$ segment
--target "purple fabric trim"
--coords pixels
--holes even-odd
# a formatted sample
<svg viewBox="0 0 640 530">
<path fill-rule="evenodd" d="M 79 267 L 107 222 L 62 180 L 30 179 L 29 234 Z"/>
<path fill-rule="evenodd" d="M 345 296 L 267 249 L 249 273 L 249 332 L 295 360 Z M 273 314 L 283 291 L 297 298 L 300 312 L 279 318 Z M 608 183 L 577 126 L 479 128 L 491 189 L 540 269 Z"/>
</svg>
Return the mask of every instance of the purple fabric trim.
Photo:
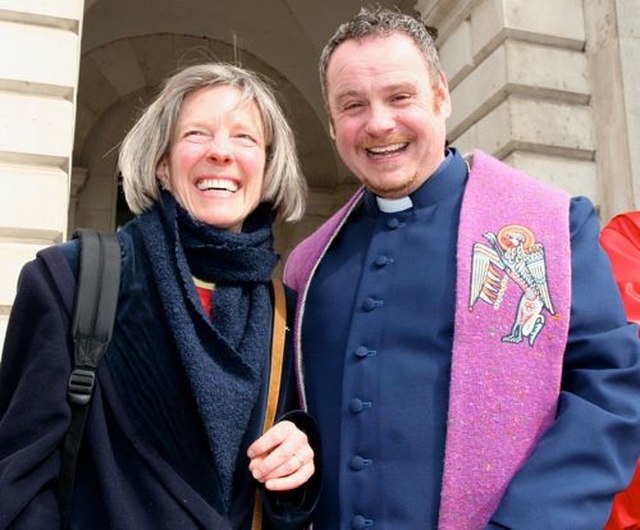
<svg viewBox="0 0 640 530">
<path fill-rule="evenodd" d="M 353 209 L 359 202 L 364 192 L 364 188 L 360 188 L 348 201 L 314 232 L 294 248 L 287 260 L 283 272 L 283 280 L 285 284 L 294 289 L 297 293 L 296 313 L 294 323 L 294 355 L 298 387 L 300 394 L 300 404 L 306 412 L 307 406 L 304 378 L 302 366 L 301 341 L 301 324 L 308 291 L 314 269 L 319 263 L 325 252 Z"/>
<path fill-rule="evenodd" d="M 569 228 L 569 195 L 524 175 L 481 152 L 475 151 L 462 206 L 458 243 L 457 298 L 445 459 L 439 526 L 440 530 L 480 529 L 485 527 L 511 480 L 555 417 L 570 315 L 571 279 Z M 513 279 L 505 279 L 506 288 L 498 308 L 482 300 L 471 303 L 472 268 L 475 243 L 490 247 L 485 233 L 498 233 L 504 226 L 519 225 L 529 229 L 544 251 L 549 293 L 553 311 L 543 308 L 539 314 L 544 318 L 544 324 L 532 345 L 526 336 L 520 343 L 505 342 L 502 338 L 510 333 L 524 292 Z"/>
</svg>

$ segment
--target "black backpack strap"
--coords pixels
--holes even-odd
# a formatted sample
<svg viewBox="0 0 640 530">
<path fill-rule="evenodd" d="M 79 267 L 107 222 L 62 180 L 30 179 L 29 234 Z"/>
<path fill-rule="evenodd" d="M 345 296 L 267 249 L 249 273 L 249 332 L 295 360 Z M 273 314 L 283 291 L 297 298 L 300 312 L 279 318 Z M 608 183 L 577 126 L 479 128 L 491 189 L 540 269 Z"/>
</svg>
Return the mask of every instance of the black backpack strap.
<svg viewBox="0 0 640 530">
<path fill-rule="evenodd" d="M 72 329 L 74 344 L 74 364 L 68 386 L 68 398 L 71 408 L 71 421 L 63 442 L 59 496 L 63 530 L 68 528 L 76 464 L 94 386 L 97 369 L 110 341 L 115 318 L 120 279 L 121 259 L 120 246 L 116 235 L 82 229 L 73 234 L 80 239 L 80 260 Z"/>
</svg>

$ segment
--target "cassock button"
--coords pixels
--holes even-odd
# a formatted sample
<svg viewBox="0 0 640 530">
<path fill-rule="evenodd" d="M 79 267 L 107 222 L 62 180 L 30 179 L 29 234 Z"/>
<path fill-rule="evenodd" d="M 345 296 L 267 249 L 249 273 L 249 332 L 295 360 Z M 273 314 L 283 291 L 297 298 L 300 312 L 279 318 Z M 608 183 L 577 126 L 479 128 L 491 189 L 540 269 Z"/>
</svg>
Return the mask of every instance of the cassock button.
<svg viewBox="0 0 640 530">
<path fill-rule="evenodd" d="M 366 528 L 370 528 L 374 526 L 374 520 L 368 519 L 361 515 L 356 515 L 352 520 L 351 525 L 352 529 L 357 530 L 361 530 Z"/>
<path fill-rule="evenodd" d="M 384 255 L 381 255 L 377 257 L 375 261 L 375 265 L 378 267 L 384 267 L 387 265 L 391 264 L 394 260 Z"/>
<path fill-rule="evenodd" d="M 371 350 L 364 346 L 359 346 L 354 352 L 357 357 L 362 359 L 376 354 L 376 350 Z"/>
<path fill-rule="evenodd" d="M 372 459 L 367 459 L 361 456 L 357 455 L 352 457 L 349 464 L 350 468 L 354 471 L 361 471 L 372 463 Z"/>
<path fill-rule="evenodd" d="M 369 312 L 383 305 L 383 301 L 381 300 L 377 300 L 371 297 L 366 297 L 363 302 L 363 306 L 364 310 Z"/>
<path fill-rule="evenodd" d="M 386 225 L 387 223 L 388 228 L 392 229 L 393 230 L 397 229 L 400 225 L 401 224 L 399 220 L 395 217 L 392 217 L 388 219 Z"/>
<path fill-rule="evenodd" d="M 368 401 L 364 401 L 358 398 L 355 398 L 350 401 L 349 406 L 349 410 L 353 413 L 359 413 L 366 409 L 371 408 L 372 402 Z"/>
</svg>

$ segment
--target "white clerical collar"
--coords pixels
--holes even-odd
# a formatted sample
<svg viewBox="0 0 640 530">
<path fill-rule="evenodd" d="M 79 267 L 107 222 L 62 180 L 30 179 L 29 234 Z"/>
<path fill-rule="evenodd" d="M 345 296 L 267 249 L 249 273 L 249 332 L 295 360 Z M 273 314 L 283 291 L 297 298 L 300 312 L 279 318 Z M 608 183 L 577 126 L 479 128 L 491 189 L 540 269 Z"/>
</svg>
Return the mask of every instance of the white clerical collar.
<svg viewBox="0 0 640 530">
<path fill-rule="evenodd" d="M 379 209 L 384 213 L 394 213 L 398 212 L 412 208 L 413 205 L 410 197 L 406 196 L 398 199 L 388 199 L 376 196 L 376 201 Z"/>
</svg>

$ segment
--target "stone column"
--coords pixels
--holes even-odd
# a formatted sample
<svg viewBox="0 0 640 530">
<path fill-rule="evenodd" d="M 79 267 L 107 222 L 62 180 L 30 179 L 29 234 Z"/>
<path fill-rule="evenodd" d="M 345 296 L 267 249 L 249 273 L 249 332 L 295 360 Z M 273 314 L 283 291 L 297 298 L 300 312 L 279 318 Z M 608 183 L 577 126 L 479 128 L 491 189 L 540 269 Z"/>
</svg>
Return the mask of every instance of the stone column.
<svg viewBox="0 0 640 530">
<path fill-rule="evenodd" d="M 426 24 L 439 30 L 438 42 L 443 66 L 448 75 L 452 95 L 453 113 L 448 124 L 449 140 L 463 152 L 479 148 L 536 177 L 562 187 L 574 195 L 586 195 L 598 205 L 602 202 L 601 184 L 596 163 L 596 144 L 589 63 L 585 49 L 586 41 L 583 0 L 538 0 L 532 3 L 515 0 L 419 0 L 416 6 Z"/>
<path fill-rule="evenodd" d="M 605 221 L 619 212 L 640 209 L 640 154 L 638 150 L 640 143 L 640 70 L 637 65 L 640 52 L 640 3 L 636 0 L 600 0 L 599 2 L 584 2 L 587 40 L 586 53 L 589 60 L 592 89 L 592 101 L 597 149 L 596 164 L 602 190 L 602 216 Z"/>
<path fill-rule="evenodd" d="M 14 297 L 17 277 L 21 266 L 43 247 L 62 240 L 66 237 L 71 165 L 83 11 L 84 0 L 0 0 L 0 41 L 3 51 L 0 55 L 0 180 L 0 261 L 2 268 L 0 279 L 0 341 L 4 342 L 7 318 Z"/>
</svg>

